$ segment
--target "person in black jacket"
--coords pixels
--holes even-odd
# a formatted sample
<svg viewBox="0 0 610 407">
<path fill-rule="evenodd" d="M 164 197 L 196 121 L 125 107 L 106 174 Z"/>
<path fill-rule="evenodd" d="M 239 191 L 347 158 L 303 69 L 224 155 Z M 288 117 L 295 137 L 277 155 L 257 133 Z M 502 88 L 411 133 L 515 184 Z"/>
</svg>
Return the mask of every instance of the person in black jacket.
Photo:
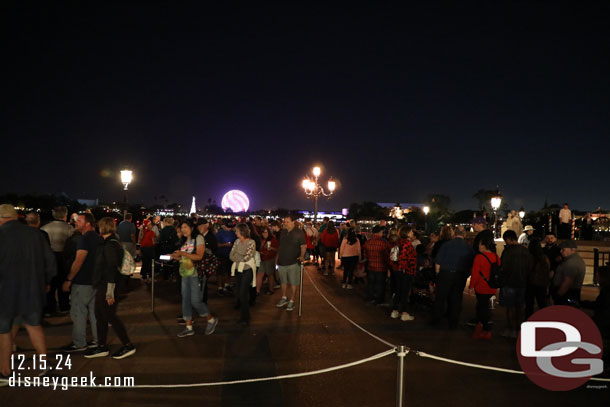
<svg viewBox="0 0 610 407">
<path fill-rule="evenodd" d="M 104 357 L 109 355 L 109 350 L 106 344 L 109 322 L 124 345 L 111 356 L 115 359 L 122 359 L 134 354 L 136 350 L 129 338 L 122 322 L 116 315 L 117 302 L 116 285 L 121 277 L 120 271 L 123 258 L 123 249 L 116 235 L 116 228 L 113 218 L 105 217 L 98 222 L 99 230 L 104 242 L 96 252 L 92 282 L 95 289 L 95 308 L 98 336 L 98 346 L 87 351 L 84 356 L 88 358 Z"/>
<path fill-rule="evenodd" d="M 27 331 L 33 346 L 38 355 L 45 355 L 47 351 L 45 335 L 42 326 L 42 311 L 46 301 L 45 286 L 48 290 L 50 281 L 56 275 L 56 264 L 53 252 L 41 233 L 20 223 L 13 205 L 5 204 L 0 206 L 0 387 L 8 386 L 8 379 L 11 374 L 11 365 L 10 361 L 12 345 L 20 325 L 24 325 Z"/>
</svg>

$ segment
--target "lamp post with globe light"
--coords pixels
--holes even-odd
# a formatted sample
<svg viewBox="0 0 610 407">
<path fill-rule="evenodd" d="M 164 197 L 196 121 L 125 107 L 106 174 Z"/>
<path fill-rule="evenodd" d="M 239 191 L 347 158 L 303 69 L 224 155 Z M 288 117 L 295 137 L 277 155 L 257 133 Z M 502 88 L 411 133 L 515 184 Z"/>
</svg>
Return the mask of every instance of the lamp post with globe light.
<svg viewBox="0 0 610 407">
<path fill-rule="evenodd" d="M 522 206 L 518 213 L 519 216 L 521 221 L 523 222 L 525 214 L 526 214 L 525 210 Z"/>
<path fill-rule="evenodd" d="M 497 212 L 501 205 L 502 200 L 502 196 L 499 192 L 499 190 L 496 190 L 496 192 L 494 196 L 492 196 L 491 201 L 491 206 L 494 213 L 494 236 L 497 237 Z"/>
<path fill-rule="evenodd" d="M 430 211 L 430 207 L 426 205 L 426 206 L 423 207 L 423 211 L 425 216 L 425 230 L 427 234 L 427 226 L 428 226 L 427 222 L 427 218 L 428 214 Z"/>
<path fill-rule="evenodd" d="M 313 178 L 309 176 L 305 176 L 302 182 L 302 187 L 307 197 L 314 199 L 314 218 L 313 220 L 314 224 L 317 220 L 318 206 L 318 197 L 323 196 L 330 198 L 333 194 L 336 188 L 336 183 L 331 176 L 327 183 L 328 192 L 319 184 L 318 180 L 321 173 L 321 168 L 317 166 L 312 169 Z"/>
<path fill-rule="evenodd" d="M 125 206 L 123 219 L 125 220 L 125 218 L 127 214 L 127 208 L 128 200 L 127 196 L 128 186 L 132 181 L 133 174 L 132 171 L 128 170 L 122 170 L 121 173 L 121 182 L 123 183 L 124 187 L 124 206 Z"/>
</svg>

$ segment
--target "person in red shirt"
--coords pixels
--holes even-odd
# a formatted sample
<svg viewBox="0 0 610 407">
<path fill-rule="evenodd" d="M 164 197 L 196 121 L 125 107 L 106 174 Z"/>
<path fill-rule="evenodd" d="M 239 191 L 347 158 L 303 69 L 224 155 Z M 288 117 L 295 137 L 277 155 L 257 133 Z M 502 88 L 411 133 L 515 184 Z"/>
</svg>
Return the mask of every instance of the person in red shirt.
<svg viewBox="0 0 610 407">
<path fill-rule="evenodd" d="M 473 339 L 491 339 L 491 328 L 489 322 L 491 318 L 491 313 L 489 309 L 489 301 L 491 297 L 496 294 L 497 290 L 490 287 L 488 283 L 492 264 L 500 265 L 500 260 L 495 251 L 495 243 L 492 236 L 485 235 L 480 241 L 478 249 L 479 253 L 475 256 L 470 281 L 470 289 L 475 291 L 477 301 L 476 306 L 476 320 L 477 324 L 473 335 Z"/>
<path fill-rule="evenodd" d="M 150 219 L 145 219 L 141 230 L 139 236 L 140 250 L 142 258 L 142 264 L 140 274 L 142 279 L 144 279 L 149 283 L 152 272 L 152 268 L 154 256 L 154 246 L 155 234 L 152 228 L 152 224 Z"/>
<path fill-rule="evenodd" d="M 391 318 L 398 318 L 400 313 L 401 321 L 411 321 L 416 319 L 406 311 L 412 284 L 417 268 L 417 255 L 410 239 L 413 235 L 413 231 L 411 227 L 405 225 L 400 228 L 399 233 L 399 239 L 396 245 L 398 251 L 396 264 L 397 288 L 396 294 L 393 301 L 393 310 L 391 314 Z"/>
<path fill-rule="evenodd" d="M 325 270 L 324 275 L 334 274 L 335 266 L 335 255 L 339 246 L 339 234 L 337 230 L 334 225 L 334 221 L 329 221 L 327 226 L 322 233 L 321 237 L 321 241 L 325 248 Z"/>
<path fill-rule="evenodd" d="M 257 271 L 257 283 L 256 288 L 259 295 L 260 293 L 264 275 L 267 275 L 269 287 L 265 294 L 273 294 L 274 290 L 275 282 L 274 276 L 276 263 L 275 261 L 278 251 L 279 243 L 277 238 L 273 234 L 269 227 L 263 226 L 261 229 L 261 243 L 260 248 L 261 264 Z"/>
<path fill-rule="evenodd" d="M 384 302 L 385 286 L 385 282 L 387 275 L 387 271 L 389 267 L 389 245 L 382 237 L 384 232 L 380 225 L 375 225 L 372 230 L 372 237 L 364 245 L 364 253 L 367 260 L 367 292 L 366 301 L 372 304 L 381 304 Z"/>
</svg>

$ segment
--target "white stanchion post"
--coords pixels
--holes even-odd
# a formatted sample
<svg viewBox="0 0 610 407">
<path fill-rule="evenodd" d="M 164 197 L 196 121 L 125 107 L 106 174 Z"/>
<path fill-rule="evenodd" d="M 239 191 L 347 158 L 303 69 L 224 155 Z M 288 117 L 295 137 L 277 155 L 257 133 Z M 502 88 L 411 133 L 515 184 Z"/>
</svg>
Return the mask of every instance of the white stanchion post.
<svg viewBox="0 0 610 407">
<path fill-rule="evenodd" d="M 407 354 L 406 347 L 401 344 L 397 350 L 397 355 L 399 359 L 398 363 L 397 386 L 396 407 L 403 407 L 403 394 L 404 372 L 404 359 Z"/>
<path fill-rule="evenodd" d="M 303 286 L 303 282 L 304 266 L 302 262 L 300 265 L 300 277 L 299 296 L 299 311 L 298 316 L 301 317 L 302 315 L 302 306 Z"/>
<path fill-rule="evenodd" d="M 151 312 L 154 313 L 154 294 L 155 274 L 155 265 L 153 260 L 152 271 L 151 291 Z"/>
</svg>

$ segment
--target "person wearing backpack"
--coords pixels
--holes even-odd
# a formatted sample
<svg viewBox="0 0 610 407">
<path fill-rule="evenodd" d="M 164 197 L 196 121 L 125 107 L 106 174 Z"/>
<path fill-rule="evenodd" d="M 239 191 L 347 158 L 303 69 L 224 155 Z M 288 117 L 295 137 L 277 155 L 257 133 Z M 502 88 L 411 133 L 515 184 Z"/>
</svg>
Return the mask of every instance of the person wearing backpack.
<svg viewBox="0 0 610 407">
<path fill-rule="evenodd" d="M 470 289 L 475 291 L 476 299 L 476 326 L 472 338 L 475 339 L 491 339 L 491 324 L 490 326 L 491 314 L 489 308 L 489 301 L 492 296 L 496 294 L 497 289 L 490 287 L 490 280 L 492 273 L 492 268 L 496 269 L 500 267 L 500 260 L 496 254 L 496 249 L 494 240 L 492 236 L 483 236 L 479 242 L 478 253 L 474 259 L 470 281 Z"/>
<path fill-rule="evenodd" d="M 129 339 L 125 326 L 116 314 L 118 299 L 116 287 L 121 277 L 120 271 L 124 254 L 124 250 L 116 235 L 116 226 L 112 217 L 103 217 L 98 223 L 99 231 L 104 242 L 96 249 L 92 281 L 95 292 L 95 313 L 98 338 L 97 347 L 88 349 L 84 354 L 85 358 L 95 358 L 108 356 L 110 352 L 107 343 L 108 324 L 112 325 L 113 329 L 121 341 L 123 346 L 111 356 L 115 359 L 123 359 L 136 353 L 136 349 Z"/>
</svg>

